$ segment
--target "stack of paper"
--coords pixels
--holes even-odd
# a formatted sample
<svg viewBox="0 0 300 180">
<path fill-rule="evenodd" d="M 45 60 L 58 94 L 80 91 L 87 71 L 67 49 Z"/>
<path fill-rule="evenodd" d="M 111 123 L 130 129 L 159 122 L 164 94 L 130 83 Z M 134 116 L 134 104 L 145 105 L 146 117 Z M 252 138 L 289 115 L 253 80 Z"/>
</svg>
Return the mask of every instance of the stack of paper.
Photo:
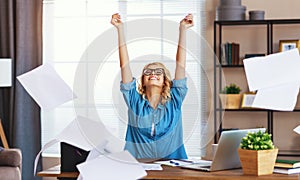
<svg viewBox="0 0 300 180">
<path fill-rule="evenodd" d="M 82 176 L 84 180 L 113 179 L 120 179 L 127 180 L 138 179 L 143 177 L 147 175 L 147 174 L 143 168 L 132 155 L 128 152 L 127 151 L 123 151 L 123 152 L 114 153 L 100 156 L 91 160 L 85 162 L 78 165 L 77 166 L 80 172 L 80 176 Z"/>
</svg>

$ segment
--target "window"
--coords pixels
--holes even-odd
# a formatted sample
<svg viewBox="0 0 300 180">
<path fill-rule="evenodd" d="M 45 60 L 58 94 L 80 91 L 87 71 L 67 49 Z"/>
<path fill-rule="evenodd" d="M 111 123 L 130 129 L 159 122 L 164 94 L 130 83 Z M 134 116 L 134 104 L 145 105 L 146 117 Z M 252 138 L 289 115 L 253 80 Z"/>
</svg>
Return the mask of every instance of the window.
<svg viewBox="0 0 300 180">
<path fill-rule="evenodd" d="M 74 91 L 79 98 L 73 102 L 69 102 L 58 107 L 51 111 L 42 111 L 42 145 L 50 141 L 78 115 L 84 116 L 91 119 L 98 118 L 120 139 L 124 139 L 126 130 L 126 109 L 119 89 L 120 73 L 117 44 L 117 33 L 110 23 L 111 15 L 117 12 L 121 14 L 123 22 L 128 22 L 126 37 L 129 55 L 134 76 L 138 78 L 140 71 L 147 61 L 162 60 L 174 73 L 179 21 L 188 13 L 193 13 L 195 21 L 193 32 L 199 39 L 194 39 L 186 44 L 190 44 L 187 55 L 187 71 L 189 91 L 183 106 L 183 114 L 185 145 L 189 156 L 200 156 L 202 152 L 201 147 L 203 120 L 205 99 L 200 93 L 206 94 L 206 87 L 200 60 L 203 56 L 200 37 L 204 33 L 205 17 L 203 12 L 204 6 L 204 0 L 198 0 L 186 1 L 182 0 L 168 1 L 157 0 L 141 1 L 136 0 L 130 1 L 68 0 L 44 0 L 43 31 L 43 61 L 53 65 L 57 72 Z M 151 35 L 147 36 L 139 31 L 145 20 L 154 25 L 151 29 L 147 29 Z M 58 144 L 46 150 L 43 154 L 60 154 Z M 168 25 L 176 27 L 170 30 Z M 135 25 L 137 29 L 129 29 Z"/>
</svg>

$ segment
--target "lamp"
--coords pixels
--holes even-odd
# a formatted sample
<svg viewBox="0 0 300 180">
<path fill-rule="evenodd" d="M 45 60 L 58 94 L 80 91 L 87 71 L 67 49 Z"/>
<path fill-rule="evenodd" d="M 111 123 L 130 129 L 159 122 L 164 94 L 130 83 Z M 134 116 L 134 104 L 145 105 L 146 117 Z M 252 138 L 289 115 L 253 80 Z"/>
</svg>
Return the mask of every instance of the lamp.
<svg viewBox="0 0 300 180">
<path fill-rule="evenodd" d="M 6 58 L 0 58 L 0 88 L 3 87 L 11 87 L 12 85 L 12 59 Z M 2 124 L 1 119 L 0 117 L 0 137 L 2 141 L 3 146 L 8 149 L 9 147 L 7 141 Z"/>
</svg>

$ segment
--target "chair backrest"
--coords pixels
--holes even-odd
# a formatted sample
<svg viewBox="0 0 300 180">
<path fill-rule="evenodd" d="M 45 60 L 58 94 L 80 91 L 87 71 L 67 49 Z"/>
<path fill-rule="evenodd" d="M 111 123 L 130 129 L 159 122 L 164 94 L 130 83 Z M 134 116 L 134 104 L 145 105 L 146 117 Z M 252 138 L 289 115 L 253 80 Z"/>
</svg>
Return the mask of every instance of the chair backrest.
<svg viewBox="0 0 300 180">
<path fill-rule="evenodd" d="M 1 117 L 0 119 L 0 137 L 2 141 L 3 147 L 7 149 L 9 149 L 8 143 L 6 138 L 2 124 Z"/>
</svg>

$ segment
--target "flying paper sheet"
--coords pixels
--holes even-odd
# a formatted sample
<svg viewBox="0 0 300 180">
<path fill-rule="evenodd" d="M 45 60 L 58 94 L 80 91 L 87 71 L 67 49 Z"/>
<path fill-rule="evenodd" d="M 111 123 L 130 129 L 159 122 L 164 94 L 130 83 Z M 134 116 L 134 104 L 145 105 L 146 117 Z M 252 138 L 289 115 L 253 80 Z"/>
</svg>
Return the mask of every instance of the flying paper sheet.
<svg viewBox="0 0 300 180">
<path fill-rule="evenodd" d="M 110 133 L 106 128 L 104 124 L 100 121 L 94 121 L 84 117 L 79 116 L 69 124 L 57 137 L 46 144 L 41 150 L 36 157 L 35 162 L 34 175 L 36 172 L 36 167 L 41 153 L 49 147 L 56 143 L 60 142 L 64 142 L 87 151 L 89 151 L 97 147 L 101 146 L 103 150 L 107 153 L 118 152 L 123 151 L 125 142 L 122 141 Z"/>
<path fill-rule="evenodd" d="M 300 84 L 300 60 L 299 53 L 298 49 L 294 49 L 287 51 L 273 54 L 263 57 L 257 57 L 246 59 L 244 61 L 244 67 L 249 88 L 250 91 L 253 91 L 261 89 L 266 88 L 277 86 L 281 84 L 285 84 L 291 82 Z"/>
<path fill-rule="evenodd" d="M 280 85 L 275 87 L 267 88 L 258 90 L 258 91 L 255 96 L 255 98 L 253 102 L 252 107 L 257 107 L 266 109 L 270 109 L 284 111 L 293 111 L 297 101 L 297 97 L 299 90 L 299 85 L 294 83 L 290 83 L 288 84 Z"/>
<path fill-rule="evenodd" d="M 107 145 L 108 141 L 103 142 L 105 143 L 99 145 L 93 149 L 91 150 L 90 151 L 86 159 L 86 162 L 96 158 L 102 155 L 107 154 L 105 151 L 105 146 Z M 81 174 L 80 173 L 77 179 L 78 180 L 83 180 L 83 178 Z"/>
<path fill-rule="evenodd" d="M 264 57 L 257 57 L 246 59 L 244 61 L 244 67 L 249 88 L 250 91 L 257 91 L 252 107 L 285 111 L 292 111 L 296 105 L 300 82 L 300 58 L 298 49 L 291 49 L 293 50 L 286 51 L 279 53 L 272 54 Z"/>
<path fill-rule="evenodd" d="M 106 155 L 100 156 L 89 161 L 87 161 L 78 165 L 77 166 L 81 176 L 85 179 L 89 180 L 110 179 L 117 179 L 128 180 L 139 179 L 147 175 L 146 171 L 143 168 L 135 158 L 127 151 L 123 151 L 121 152 L 108 154 Z"/>
<path fill-rule="evenodd" d="M 108 131 L 104 124 L 100 121 L 94 121 L 87 118 L 81 116 L 77 116 L 77 118 L 68 125 L 68 126 L 55 138 L 60 140 L 61 142 L 65 142 L 72 145 L 87 151 L 91 150 L 106 141 L 108 141 L 108 142 L 105 149 L 107 152 L 118 152 L 123 150 L 123 148 L 124 142 L 117 138 Z"/>
<path fill-rule="evenodd" d="M 293 130 L 297 133 L 300 134 L 300 125 L 298 126 Z"/>
<path fill-rule="evenodd" d="M 70 88 L 61 78 L 57 73 L 52 67 L 52 66 L 48 64 L 44 64 L 28 72 L 17 77 L 19 81 L 25 89 L 41 108 L 45 110 L 49 110 L 69 101 L 76 97 Z"/>
</svg>

